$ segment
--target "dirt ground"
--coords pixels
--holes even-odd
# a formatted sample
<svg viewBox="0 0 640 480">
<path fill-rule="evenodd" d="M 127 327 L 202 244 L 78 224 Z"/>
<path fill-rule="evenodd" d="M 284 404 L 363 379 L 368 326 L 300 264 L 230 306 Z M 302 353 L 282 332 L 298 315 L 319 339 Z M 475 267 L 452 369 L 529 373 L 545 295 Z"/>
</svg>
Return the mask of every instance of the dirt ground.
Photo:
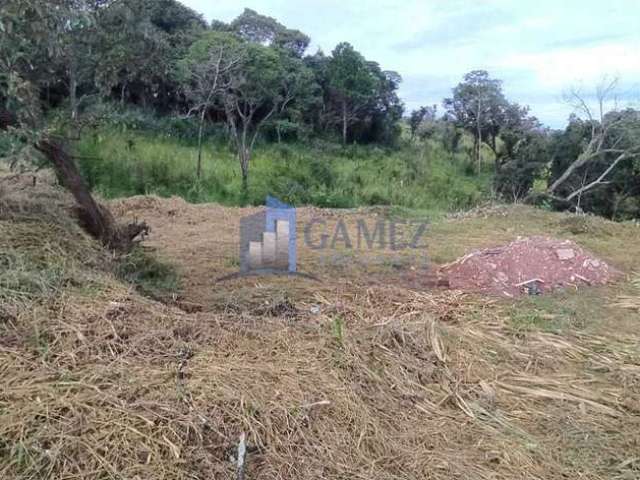
<svg viewBox="0 0 640 480">
<path fill-rule="evenodd" d="M 358 232 L 357 222 L 364 222 L 371 233 L 378 221 L 390 221 L 389 211 L 382 209 L 344 210 L 326 210 L 309 207 L 298 209 L 298 271 L 311 274 L 318 280 L 298 278 L 294 281 L 267 277 L 217 281 L 239 271 L 239 239 L 240 219 L 258 212 L 260 208 L 227 208 L 216 205 L 190 205 L 179 198 L 135 197 L 111 203 L 115 213 L 124 218 L 145 218 L 153 232 L 145 243 L 179 268 L 184 280 L 181 296 L 183 303 L 199 310 L 209 310 L 219 303 L 221 294 L 250 286 L 271 286 L 288 291 L 299 291 L 312 296 L 314 291 L 325 289 L 392 285 L 447 296 L 446 290 L 467 290 L 498 294 L 506 289 L 512 297 L 525 290 L 517 282 L 544 276 L 544 270 L 552 270 L 548 284 L 541 283 L 541 289 L 548 293 L 556 283 L 559 289 L 570 290 L 585 286 L 611 283 L 638 268 L 640 263 L 624 246 L 618 251 L 609 243 L 602 251 L 611 258 L 611 266 L 574 242 L 598 246 L 598 240 L 614 240 L 616 224 L 607 222 L 614 231 L 603 233 L 605 228 L 589 217 L 555 215 L 558 221 L 537 221 L 535 210 L 520 206 L 520 211 L 526 213 L 521 224 L 517 223 L 518 207 L 510 211 L 496 210 L 496 214 L 483 219 L 483 214 L 433 223 L 428 219 L 396 219 L 399 238 L 413 239 L 411 222 L 428 224 L 416 248 L 392 249 L 388 246 L 368 248 Z M 505 265 L 498 266 L 515 278 L 497 288 L 485 287 L 495 276 L 483 262 L 486 257 Z M 320 250 L 310 247 L 305 240 L 304 225 L 319 219 L 323 223 L 315 225 L 310 236 L 312 245 L 318 245 L 320 234 L 328 235 L 327 248 Z M 346 225 L 351 245 L 347 246 L 340 237 L 333 246 L 331 241 L 339 221 Z M 571 260 L 557 258 L 558 250 L 571 252 Z M 556 233 L 560 240 L 539 236 L 543 233 Z M 635 230 L 631 227 L 625 230 L 634 243 Z M 589 235 L 589 224 L 597 225 L 592 228 L 596 235 Z"/>
<path fill-rule="evenodd" d="M 319 278 L 253 277 L 217 282 L 218 278 L 238 270 L 238 219 L 257 210 L 186 204 L 183 200 L 140 197 L 109 203 L 115 214 L 147 220 L 153 230 L 145 245 L 176 266 L 182 277 L 182 288 L 162 303 L 143 297 L 111 275 L 97 271 L 99 254 L 91 243 L 67 248 L 65 229 L 44 213 L 0 217 L 0 247 L 20 259 L 39 251 L 64 263 L 66 275 L 53 295 L 34 300 L 7 290 L 0 313 L 0 469 L 0 478 L 165 479 L 237 478 L 237 447 L 242 434 L 247 440 L 245 479 L 635 479 L 640 477 L 640 341 L 637 273 L 640 269 L 640 230 L 637 226 L 518 207 L 488 208 L 433 223 L 425 236 L 425 248 L 410 252 L 337 250 L 330 255 L 300 246 L 299 267 Z M 511 299 L 472 294 L 437 286 L 432 266 L 451 262 L 473 250 L 504 244 L 534 234 L 572 240 L 623 273 L 616 283 Z M 299 222 L 321 215 L 329 230 L 342 218 L 352 233 L 358 217 L 373 221 L 390 213 L 384 209 L 345 212 L 300 208 Z"/>
</svg>

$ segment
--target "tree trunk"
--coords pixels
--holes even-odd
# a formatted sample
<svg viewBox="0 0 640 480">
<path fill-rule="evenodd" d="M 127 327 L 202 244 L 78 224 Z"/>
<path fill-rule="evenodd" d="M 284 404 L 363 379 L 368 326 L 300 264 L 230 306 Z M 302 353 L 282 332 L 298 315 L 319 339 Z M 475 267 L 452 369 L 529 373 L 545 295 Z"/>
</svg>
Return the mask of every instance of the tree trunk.
<svg viewBox="0 0 640 480">
<path fill-rule="evenodd" d="M 481 101 L 482 100 L 478 99 L 478 106 L 476 118 L 477 124 L 477 131 L 476 154 L 476 159 L 477 163 L 478 173 L 481 173 L 481 155 L 482 135 L 480 115 L 481 109 Z"/>
<path fill-rule="evenodd" d="M 71 118 L 74 122 L 77 118 L 78 111 L 77 92 L 77 81 L 76 68 L 75 61 L 72 60 L 70 65 L 69 72 L 69 93 L 71 114 Z"/>
<path fill-rule="evenodd" d="M 204 107 L 201 112 L 200 119 L 198 135 L 198 148 L 197 167 L 197 171 L 196 173 L 197 179 L 201 179 L 201 173 L 202 143 L 203 129 L 206 109 Z"/>
<path fill-rule="evenodd" d="M 476 135 L 473 135 L 473 149 L 471 161 L 472 161 L 472 166 L 475 165 L 476 170 L 478 167 L 478 155 L 479 147 L 478 149 L 479 141 L 476 132 Z"/>
<path fill-rule="evenodd" d="M 242 180 L 242 188 L 241 192 L 242 198 L 242 202 L 245 203 L 248 201 L 249 188 L 248 181 L 249 167 L 250 157 L 250 153 L 249 149 L 242 145 L 240 152 L 240 161 Z"/>
<path fill-rule="evenodd" d="M 347 141 L 347 106 L 346 101 L 342 101 L 342 131 L 343 145 L 346 145 Z"/>
<path fill-rule="evenodd" d="M 582 153 L 578 157 L 563 173 L 547 190 L 549 193 L 553 194 L 558 188 L 561 185 L 572 175 L 574 171 L 586 164 L 593 156 L 589 154 Z"/>
<path fill-rule="evenodd" d="M 248 170 L 244 168 L 242 170 L 242 193 L 245 199 L 248 197 Z"/>
<path fill-rule="evenodd" d="M 238 151 L 240 159 L 241 172 L 242 176 L 242 198 L 245 203 L 248 199 L 248 179 L 249 167 L 251 152 L 249 144 L 249 124 L 247 119 L 243 119 L 242 132 L 238 142 Z"/>
<path fill-rule="evenodd" d="M 134 240 L 137 236 L 148 232 L 148 227 L 144 222 L 131 224 L 122 230 L 118 229 L 110 212 L 96 202 L 90 193 L 73 160 L 60 141 L 49 137 L 44 137 L 35 146 L 52 164 L 58 175 L 77 202 L 79 209 L 79 215 L 83 228 L 91 235 L 109 248 L 125 251 L 131 248 Z"/>
<path fill-rule="evenodd" d="M 113 220 L 110 214 L 99 206 L 92 197 L 73 160 L 59 141 L 49 138 L 44 138 L 37 143 L 36 148 L 44 154 L 52 163 L 59 176 L 84 212 L 84 219 L 86 228 L 89 233 L 106 244 L 110 244 L 115 234 Z"/>
</svg>

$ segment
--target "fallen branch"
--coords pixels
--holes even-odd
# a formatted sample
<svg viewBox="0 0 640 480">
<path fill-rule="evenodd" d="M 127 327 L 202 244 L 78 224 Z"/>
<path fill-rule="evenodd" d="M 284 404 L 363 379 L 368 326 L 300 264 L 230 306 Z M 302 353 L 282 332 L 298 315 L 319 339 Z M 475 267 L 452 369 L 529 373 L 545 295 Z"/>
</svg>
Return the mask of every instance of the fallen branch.
<svg viewBox="0 0 640 480">
<path fill-rule="evenodd" d="M 587 185 L 586 185 L 575 191 L 566 198 L 567 201 L 569 201 L 581 194 L 601 184 L 604 184 L 603 180 L 621 161 L 633 157 L 625 152 L 618 156 L 614 162 L 595 180 Z"/>
</svg>

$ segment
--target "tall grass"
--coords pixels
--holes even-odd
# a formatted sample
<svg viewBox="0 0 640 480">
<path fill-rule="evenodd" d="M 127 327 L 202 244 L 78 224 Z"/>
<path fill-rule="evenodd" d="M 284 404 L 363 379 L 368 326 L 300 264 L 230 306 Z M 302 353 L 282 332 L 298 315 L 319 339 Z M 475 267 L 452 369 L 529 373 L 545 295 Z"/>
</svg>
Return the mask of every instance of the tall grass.
<svg viewBox="0 0 640 480">
<path fill-rule="evenodd" d="M 255 148 L 250 167 L 248 198 L 243 197 L 239 164 L 230 146 L 220 141 L 206 144 L 203 154 L 203 175 L 198 181 L 195 176 L 197 152 L 194 142 L 170 136 L 109 128 L 95 131 L 81 140 L 76 148 L 82 171 L 92 187 L 106 197 L 117 197 L 137 194 L 178 195 L 192 202 L 217 202 L 228 205 L 238 205 L 244 203 L 261 204 L 268 193 L 296 205 L 311 204 L 326 207 L 353 207 L 365 205 L 391 205 L 414 209 L 448 211 L 470 207 L 482 200 L 490 190 L 490 171 L 477 175 L 470 166 L 466 154 L 449 154 L 435 140 L 418 146 L 407 144 L 397 149 L 353 145 L 345 147 L 331 143 L 316 141 L 310 144 L 263 144 Z"/>
</svg>

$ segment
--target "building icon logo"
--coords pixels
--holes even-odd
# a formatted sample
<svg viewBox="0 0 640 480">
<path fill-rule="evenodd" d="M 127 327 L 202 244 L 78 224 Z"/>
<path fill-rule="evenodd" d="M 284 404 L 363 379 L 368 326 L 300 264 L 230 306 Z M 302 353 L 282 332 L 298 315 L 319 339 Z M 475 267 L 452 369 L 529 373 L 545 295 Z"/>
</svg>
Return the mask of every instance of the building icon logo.
<svg viewBox="0 0 640 480">
<path fill-rule="evenodd" d="M 264 275 L 284 275 L 297 276 L 319 281 L 313 274 L 298 271 L 297 259 L 297 212 L 296 208 L 271 196 L 267 196 L 265 208 L 257 213 L 240 218 L 239 270 L 219 278 L 215 281 L 222 281 L 242 277 Z M 421 249 L 426 248 L 420 242 L 427 228 L 427 222 L 412 222 L 400 220 L 377 219 L 373 225 L 367 223 L 367 218 L 359 218 L 350 232 L 344 219 L 340 218 L 333 227 L 327 224 L 326 220 L 320 217 L 308 219 L 300 229 L 302 236 L 301 241 L 307 249 L 320 252 L 320 260 L 332 262 L 331 251 L 335 252 L 338 245 L 343 246 L 346 251 L 380 250 L 383 255 L 388 255 L 388 248 L 393 252 L 406 249 Z"/>
<path fill-rule="evenodd" d="M 240 219 L 240 274 L 277 273 L 295 273 L 297 268 L 296 233 L 296 208 L 281 201 L 268 195 L 266 202 L 266 210 Z"/>
</svg>

